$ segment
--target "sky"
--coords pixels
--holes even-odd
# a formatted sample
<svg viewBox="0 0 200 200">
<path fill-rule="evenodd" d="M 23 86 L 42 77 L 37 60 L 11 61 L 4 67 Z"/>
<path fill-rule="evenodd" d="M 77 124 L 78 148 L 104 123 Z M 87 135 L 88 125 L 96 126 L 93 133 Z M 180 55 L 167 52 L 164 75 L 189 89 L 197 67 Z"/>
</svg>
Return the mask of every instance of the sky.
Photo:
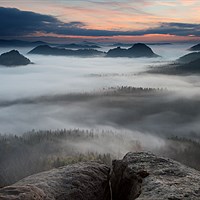
<svg viewBox="0 0 200 200">
<path fill-rule="evenodd" d="M 106 42 L 117 41 L 121 42 L 144 41 L 154 42 L 159 41 L 165 42 L 172 41 L 196 41 L 200 40 L 200 0 L 111 0 L 72 0 L 74 1 L 63 0 L 0 0 L 0 39 L 21 39 L 34 40 L 39 39 L 55 41 L 63 41 L 74 40 L 81 41 L 85 40 Z"/>
</svg>

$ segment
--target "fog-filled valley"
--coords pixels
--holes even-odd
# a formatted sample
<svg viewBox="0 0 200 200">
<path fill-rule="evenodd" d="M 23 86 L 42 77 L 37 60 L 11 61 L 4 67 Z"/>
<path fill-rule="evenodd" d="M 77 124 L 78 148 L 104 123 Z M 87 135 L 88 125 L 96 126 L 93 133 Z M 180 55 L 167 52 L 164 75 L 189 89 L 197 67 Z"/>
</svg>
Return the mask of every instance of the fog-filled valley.
<svg viewBox="0 0 200 200">
<path fill-rule="evenodd" d="M 137 99 L 133 97 L 133 100 L 129 98 L 124 97 L 125 101 L 131 101 L 137 109 L 148 107 L 152 108 L 152 102 L 155 107 L 161 107 L 167 110 L 165 105 L 165 107 L 159 105 L 173 102 L 178 99 L 187 105 L 188 100 L 188 108 L 194 100 L 198 103 L 199 81 L 199 76 L 194 74 L 189 76 L 175 76 L 145 73 L 149 68 L 170 62 L 187 53 L 187 50 L 191 44 L 181 45 L 152 45 L 153 50 L 163 56 L 160 58 L 105 58 L 104 57 L 84 58 L 57 56 L 48 56 L 28 55 L 28 57 L 34 64 L 22 67 L 7 68 L 3 67 L 0 68 L 0 85 L 1 97 L 0 102 L 1 110 L 0 114 L 1 122 L 1 133 L 20 134 L 30 130 L 69 128 L 97 128 L 103 125 L 100 121 L 96 115 L 101 112 L 105 115 L 108 112 L 112 113 L 111 107 L 107 107 L 99 103 L 99 101 L 107 101 L 97 95 L 97 100 L 93 98 L 82 101 L 79 98 L 78 94 L 90 93 L 91 97 L 95 94 L 106 90 L 113 87 L 115 88 L 125 86 L 139 88 L 137 87 L 147 88 L 164 89 L 169 91 L 163 101 L 162 95 L 149 96 Z M 65 102 L 65 95 L 67 100 L 67 94 L 76 94 L 78 98 L 74 97 L 69 103 Z M 17 49 L 25 55 L 30 49 L 25 48 Z M 162 114 L 162 111 L 155 113 L 155 108 L 153 112 L 149 115 L 155 117 L 155 114 Z M 119 104 L 114 108 L 116 111 L 123 107 Z M 118 101 L 119 97 L 114 96 L 112 101 Z M 104 124 L 109 124 L 109 120 L 104 117 L 103 121 L 108 122 Z M 141 101 L 141 105 L 135 104 L 134 101 Z M 83 116 L 81 121 L 75 118 Z M 105 125 L 109 128 L 113 128 L 113 125 Z M 40 102 L 41 97 L 46 100 Z M 5 48 L 0 50 L 5 53 Z M 172 110 L 172 115 L 177 113 Z M 91 106 L 95 109 L 93 113 Z M 125 105 L 122 99 L 122 106 Z M 26 100 L 31 101 L 29 104 Z M 193 105 L 196 112 L 196 107 Z M 150 116 L 143 116 L 145 118 Z"/>
<path fill-rule="evenodd" d="M 150 58 L 124 58 L 90 57 L 85 58 L 77 57 L 32 55 L 28 53 L 32 48 L 1 48 L 0 53 L 15 49 L 30 59 L 33 63 L 27 66 L 13 67 L 6 67 L 0 66 L 0 155 L 0 181 L 0 186 L 8 185 L 24 177 L 37 172 L 79 161 L 90 160 L 100 160 L 110 165 L 112 159 L 120 158 L 129 151 L 148 150 L 160 155 L 165 155 L 200 170 L 199 156 L 200 144 L 200 83 L 199 74 L 179 75 L 173 75 L 157 73 L 149 73 L 148 71 L 162 65 L 167 65 L 187 53 L 192 44 L 181 44 L 150 45 L 154 52 L 162 57 Z M 100 50 L 107 51 L 112 47 L 104 46 Z M 20 170 L 23 165 L 25 170 Z"/>
</svg>

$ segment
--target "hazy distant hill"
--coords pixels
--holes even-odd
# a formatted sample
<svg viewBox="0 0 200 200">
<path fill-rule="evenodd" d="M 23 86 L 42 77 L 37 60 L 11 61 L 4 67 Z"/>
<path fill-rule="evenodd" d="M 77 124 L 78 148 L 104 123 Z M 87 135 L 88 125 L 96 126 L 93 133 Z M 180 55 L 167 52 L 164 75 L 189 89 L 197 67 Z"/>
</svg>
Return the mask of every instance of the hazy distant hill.
<svg viewBox="0 0 200 200">
<path fill-rule="evenodd" d="M 147 43 L 147 45 L 172 45 L 172 43 L 169 43 L 165 42 L 167 43 L 161 42 L 157 42 L 159 43 L 154 42 L 156 43 Z"/>
<path fill-rule="evenodd" d="M 164 74 L 176 75 L 178 74 L 180 75 L 195 74 L 199 74 L 200 72 L 200 52 L 194 52 L 185 55 L 179 58 L 173 63 L 166 65 L 152 68 L 152 69 L 147 72 L 153 73 L 157 73 Z"/>
<path fill-rule="evenodd" d="M 153 57 L 158 57 L 158 55 L 153 52 L 151 48 L 146 45 L 141 43 L 136 43 L 138 44 L 134 44 L 131 48 L 125 49 L 123 49 L 120 47 L 115 48 L 108 51 L 107 56 L 108 57 L 150 57 L 148 58 Z"/>
<path fill-rule="evenodd" d="M 14 66 L 16 66 L 27 65 L 31 63 L 31 61 L 27 58 L 22 55 L 17 51 L 16 50 L 12 50 L 12 51 L 5 53 L 3 53 L 0 57 L 0 65 L 9 66 L 9 67 Z"/>
<path fill-rule="evenodd" d="M 197 53 L 199 56 L 199 58 L 195 60 L 193 60 L 193 59 L 198 57 L 195 52 L 195 54 L 193 55 L 187 55 L 178 60 L 178 63 L 171 64 L 163 66 L 157 67 L 154 68 L 149 71 L 151 73 L 158 73 L 163 74 L 178 75 L 176 74 L 180 75 L 195 74 L 199 74 L 200 72 L 200 53 Z M 190 60 L 192 60 L 191 62 L 187 62 Z M 181 60 L 182 59 L 184 60 Z M 183 62 L 184 61 L 186 62 Z"/>
<path fill-rule="evenodd" d="M 57 47 L 59 47 L 73 49 L 95 49 L 100 48 L 100 46 L 94 45 L 80 44 L 73 43 L 69 44 L 62 44 Z"/>
<path fill-rule="evenodd" d="M 128 47 L 133 46 L 133 43 L 115 43 L 111 46 L 118 47 Z M 145 43 L 148 45 L 171 45 L 171 43 Z"/>
<path fill-rule="evenodd" d="M 104 52 L 95 50 L 93 49 L 88 49 L 70 50 L 62 48 L 52 47 L 51 47 L 47 45 L 40 45 L 29 52 L 28 54 L 36 54 L 47 55 L 64 56 L 78 56 L 82 57 L 95 56 L 104 56 Z"/>
<path fill-rule="evenodd" d="M 185 55 L 181 57 L 176 61 L 179 63 L 188 63 L 194 61 L 198 59 L 200 59 L 200 52 L 193 52 L 195 53 L 190 53 Z"/>
<path fill-rule="evenodd" d="M 133 57 L 137 58 L 138 57 L 150 57 L 148 58 L 154 57 L 158 57 L 158 55 L 153 52 L 151 48 L 144 44 L 139 43 L 134 45 L 131 48 L 127 49 L 123 49 L 119 47 L 114 49 L 109 50 L 107 53 L 93 49 L 83 49 L 73 50 L 62 48 L 55 47 L 51 47 L 47 45 L 41 45 L 35 48 L 28 53 L 31 54 L 39 54 L 44 55 L 71 56 L 98 56 L 117 57 Z"/>
<path fill-rule="evenodd" d="M 48 44 L 42 41 L 37 41 L 33 42 L 18 40 L 0 40 L 0 47 L 34 47 L 39 45 L 43 45 Z"/>
<path fill-rule="evenodd" d="M 200 44 L 196 44 L 198 45 L 195 45 L 188 49 L 191 51 L 200 51 Z"/>
<path fill-rule="evenodd" d="M 180 71 L 193 72 L 198 72 L 199 74 L 200 70 L 200 59 L 197 59 L 197 60 L 190 62 L 189 63 L 177 66 L 176 69 Z"/>
<path fill-rule="evenodd" d="M 86 45 L 99 45 L 97 43 L 88 41 L 84 41 L 82 42 L 81 43 L 81 44 Z"/>
<path fill-rule="evenodd" d="M 129 47 L 133 45 L 131 42 L 131 44 L 129 43 L 115 43 L 111 46 L 116 47 Z"/>
</svg>

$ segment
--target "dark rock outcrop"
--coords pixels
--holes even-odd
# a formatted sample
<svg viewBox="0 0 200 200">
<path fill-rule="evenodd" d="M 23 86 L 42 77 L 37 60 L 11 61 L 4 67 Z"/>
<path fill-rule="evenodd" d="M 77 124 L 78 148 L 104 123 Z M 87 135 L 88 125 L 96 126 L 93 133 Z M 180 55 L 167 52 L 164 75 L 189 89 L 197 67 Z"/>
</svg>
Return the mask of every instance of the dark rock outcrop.
<svg viewBox="0 0 200 200">
<path fill-rule="evenodd" d="M 3 53 L 0 57 L 0 65 L 8 66 L 9 67 L 14 66 L 18 66 L 27 65 L 31 63 L 31 61 L 27 58 L 25 57 L 17 51 L 16 50 L 12 50 L 12 51 L 5 53 Z"/>
<path fill-rule="evenodd" d="M 198 45 L 195 45 L 190 48 L 189 47 L 189 51 L 200 51 L 200 44 L 196 44 Z"/>
<path fill-rule="evenodd" d="M 89 162 L 87 163 L 81 163 L 68 166 L 37 174 L 23 179 L 15 184 L 11 186 L 0 189 L 0 199 L 5 200 L 61 200 L 110 200 L 110 192 L 108 178 L 110 169 L 103 164 L 95 162 Z"/>
<path fill-rule="evenodd" d="M 104 52 L 92 49 L 87 49 L 71 50 L 62 48 L 52 47 L 51 47 L 47 45 L 40 45 L 29 52 L 29 54 L 35 54 L 46 55 L 63 56 L 77 56 L 82 57 L 99 56 L 103 56 L 104 54 Z"/>
<path fill-rule="evenodd" d="M 158 57 L 158 55 L 153 52 L 151 48 L 146 45 L 141 43 L 137 43 L 127 50 L 128 54 L 128 56 L 139 57 Z"/>
<path fill-rule="evenodd" d="M 200 199 L 200 172 L 185 166 L 175 161 L 156 156 L 150 153 L 128 153 L 121 161 L 117 161 L 113 162 L 113 171 L 111 177 L 111 181 L 113 197 L 113 200 L 132 200 L 136 198 L 136 196 L 138 200 L 150 200 L 148 199 L 157 200 L 196 200 Z"/>
<path fill-rule="evenodd" d="M 141 43 L 136 43 L 138 44 L 134 44 L 131 48 L 125 49 L 123 49 L 120 47 L 115 48 L 108 51 L 107 56 L 108 57 L 130 57 L 130 58 L 134 57 L 138 58 L 139 57 L 149 57 L 147 58 L 155 57 L 159 57 L 158 55 L 153 52 L 151 48 L 146 45 Z"/>
</svg>

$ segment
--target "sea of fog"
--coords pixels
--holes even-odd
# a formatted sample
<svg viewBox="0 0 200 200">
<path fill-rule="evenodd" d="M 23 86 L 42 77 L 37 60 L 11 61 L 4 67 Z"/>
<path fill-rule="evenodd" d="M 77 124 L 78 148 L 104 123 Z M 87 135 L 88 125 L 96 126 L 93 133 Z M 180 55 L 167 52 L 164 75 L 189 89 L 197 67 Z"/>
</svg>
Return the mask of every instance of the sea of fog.
<svg viewBox="0 0 200 200">
<path fill-rule="evenodd" d="M 200 81 L 199 76 L 192 75 L 190 76 L 174 76 L 143 73 L 151 67 L 158 66 L 170 62 L 187 53 L 187 50 L 192 44 L 173 44 L 171 45 L 152 45 L 151 48 L 162 57 L 158 58 L 136 58 L 104 58 L 100 57 L 86 58 L 55 56 L 25 55 L 32 49 L 24 48 L 15 48 L 30 59 L 34 64 L 23 67 L 10 68 L 0 67 L 0 132 L 3 133 L 21 134 L 32 129 L 39 130 L 71 128 L 96 129 L 113 129 L 125 131 L 134 131 L 134 126 L 117 126 L 111 121 L 107 123 L 101 123 L 97 118 L 101 115 L 105 114 L 107 110 L 94 110 L 93 114 L 88 102 L 81 103 L 73 101 L 67 104 L 59 104 L 59 102 L 49 103 L 37 103 L 37 99 L 34 103 L 18 103 L 6 104 L 5 102 L 16 102 L 22 99 L 36 99 L 42 96 L 48 96 L 65 95 L 71 93 L 99 92 L 104 88 L 123 86 L 156 88 L 162 88 L 167 89 L 182 98 L 192 99 L 197 98 L 200 90 Z M 195 124 L 195 131 L 199 130 L 199 115 L 194 121 L 190 121 L 190 125 Z M 149 122 L 153 126 L 159 116 L 153 116 Z M 1 48 L 0 53 L 2 53 L 12 49 Z M 168 113 L 163 116 L 163 120 L 169 117 Z M 148 133 L 148 126 L 144 131 Z M 102 50 L 108 50 L 107 46 Z M 171 127 L 168 123 L 166 127 Z M 149 119 L 145 118 L 145 122 Z M 153 131 L 149 130 L 150 134 Z"/>
</svg>

